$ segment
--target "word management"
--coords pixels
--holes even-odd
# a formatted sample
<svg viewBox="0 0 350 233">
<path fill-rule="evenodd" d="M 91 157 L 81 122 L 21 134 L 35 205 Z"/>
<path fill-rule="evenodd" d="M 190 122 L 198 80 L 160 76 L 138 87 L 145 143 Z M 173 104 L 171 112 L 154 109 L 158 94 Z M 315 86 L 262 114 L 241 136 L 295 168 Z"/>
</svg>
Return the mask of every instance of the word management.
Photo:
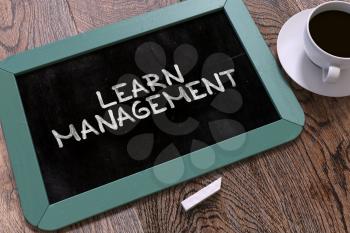
<svg viewBox="0 0 350 233">
<path fill-rule="evenodd" d="M 125 125 L 126 121 L 134 122 L 148 117 L 162 113 L 170 109 L 176 108 L 176 101 L 183 101 L 190 102 L 199 100 L 219 92 L 225 92 L 224 82 L 229 82 L 234 87 L 236 87 L 236 83 L 233 77 L 235 70 L 233 69 L 224 70 L 213 74 L 213 79 L 207 79 L 205 76 L 197 80 L 186 83 L 179 67 L 176 63 L 174 67 L 175 72 L 172 73 L 165 69 L 161 69 L 162 76 L 155 74 L 147 74 L 141 77 L 147 85 L 141 83 L 138 79 L 134 79 L 129 83 L 119 83 L 111 87 L 111 91 L 115 92 L 115 100 L 110 102 L 105 102 L 103 95 L 100 91 L 96 91 L 96 97 L 101 108 L 106 110 L 107 114 L 103 117 L 99 115 L 94 115 L 94 121 L 89 122 L 83 118 L 79 129 L 73 123 L 63 130 L 64 134 L 56 129 L 51 130 L 52 134 L 56 140 L 59 148 L 64 147 L 64 140 L 74 140 L 78 141 L 85 140 L 91 135 L 100 135 L 106 132 L 106 129 L 117 130 Z M 126 103 L 131 106 L 131 110 L 126 110 L 121 103 Z M 166 90 L 171 86 L 176 89 L 175 93 Z M 125 95 L 126 90 L 131 90 L 132 95 Z M 118 109 L 114 112 L 111 107 Z M 166 105 L 162 104 L 165 100 Z M 139 99 L 142 97 L 143 102 Z"/>
</svg>

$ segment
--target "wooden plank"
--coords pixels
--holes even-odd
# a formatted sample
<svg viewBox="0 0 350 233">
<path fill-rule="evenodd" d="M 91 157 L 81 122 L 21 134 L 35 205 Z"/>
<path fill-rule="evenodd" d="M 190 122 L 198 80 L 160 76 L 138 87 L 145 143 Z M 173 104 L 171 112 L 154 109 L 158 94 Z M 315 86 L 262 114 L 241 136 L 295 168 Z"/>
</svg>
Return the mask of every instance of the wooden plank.
<svg viewBox="0 0 350 233">
<path fill-rule="evenodd" d="M 172 4 L 177 2 L 177 0 L 149 0 L 145 1 L 133 0 L 104 0 L 100 1 L 92 0 L 79 1 L 73 0 L 67 0 L 69 4 L 77 29 L 80 32 L 86 31 L 98 27 L 125 19 L 136 15 Z"/>
<path fill-rule="evenodd" d="M 118 232 L 143 233 L 143 229 L 139 220 L 137 212 L 135 208 L 129 205 L 119 208 L 78 223 L 60 231 L 61 232 L 72 232 L 76 233 L 91 232 Z"/>
<path fill-rule="evenodd" d="M 2 0 L 0 3 L 0 23 L 0 59 L 4 59 L 6 57 L 25 50 L 43 45 L 56 40 L 62 39 L 68 36 L 76 34 L 76 29 L 70 15 L 68 6 L 65 0 L 45 1 L 36 0 L 28 1 Z"/>
</svg>

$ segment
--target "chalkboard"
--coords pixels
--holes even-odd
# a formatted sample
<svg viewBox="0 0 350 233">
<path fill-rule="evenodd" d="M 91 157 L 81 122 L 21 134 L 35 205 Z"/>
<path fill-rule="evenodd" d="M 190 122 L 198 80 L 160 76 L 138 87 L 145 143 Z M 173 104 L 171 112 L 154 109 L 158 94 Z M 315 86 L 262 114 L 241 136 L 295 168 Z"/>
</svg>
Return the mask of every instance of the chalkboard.
<svg viewBox="0 0 350 233">
<path fill-rule="evenodd" d="M 165 162 L 173 158 L 190 153 L 194 149 L 198 150 L 205 145 L 211 145 L 239 134 L 265 125 L 280 119 L 258 75 L 243 48 L 227 17 L 222 10 L 190 21 L 155 32 L 56 64 L 18 76 L 17 81 L 50 203 L 59 201 L 151 167 L 160 162 Z M 161 106 L 170 109 L 143 119 L 137 119 L 131 112 L 132 105 L 136 100 L 141 102 L 137 108 L 147 107 L 146 98 L 162 91 L 167 93 L 171 92 L 172 96 L 179 96 L 179 87 L 204 78 L 219 86 L 213 74 L 233 69 L 235 88 L 227 77 L 222 76 L 223 92 L 213 89 L 213 93 L 195 101 L 193 95 L 187 94 L 192 101 L 188 102 L 183 98 L 173 103 L 175 106 L 172 110 L 168 102 Z M 83 119 L 94 128 L 94 132 L 86 133 L 86 139 L 79 142 L 73 138 L 61 140 L 64 147 L 59 147 L 55 137 L 50 131 L 54 130 L 63 135 L 69 134 L 69 125 L 73 124 L 81 138 Z M 120 105 L 135 121 L 128 117 L 118 129 L 106 126 L 103 134 L 99 128 L 95 115 L 103 116 L 108 122 L 112 122 L 107 110 L 111 110 L 117 120 Z M 106 108 L 101 107 L 96 91 L 103 95 L 104 105 L 118 100 L 117 95 L 112 87 L 119 84 L 126 84 L 117 90 L 125 92 L 124 99 L 131 99 Z M 177 75 L 173 64 L 177 64 L 185 82 L 175 82 L 170 87 L 161 72 L 164 68 L 172 74 Z M 167 85 L 155 88 L 154 92 L 147 85 L 147 80 L 141 77 L 147 74 L 157 74 L 161 79 L 158 84 Z M 135 99 L 133 93 L 133 80 L 137 80 L 143 87 Z M 202 82 L 192 87 L 202 95 L 208 93 Z M 169 148 L 168 154 L 162 157 L 162 150 Z M 154 100 L 159 103 L 165 100 L 164 96 Z M 191 146 L 197 141 L 198 146 Z"/>
<path fill-rule="evenodd" d="M 24 72 L 14 72 L 15 82 L 34 153 L 34 166 L 38 166 L 48 205 L 73 202 L 74 198 L 80 198 L 101 188 L 120 183 L 129 188 L 130 198 L 120 197 L 120 204 L 169 186 L 292 139 L 301 131 L 300 125 L 286 125 L 285 117 L 290 122 L 299 117 L 301 111 L 293 96 L 280 77 L 275 78 L 278 72 L 273 59 L 265 45 L 260 41 L 244 40 L 243 24 L 234 26 L 231 11 L 239 8 L 226 9 L 223 1 L 205 1 L 208 7 L 202 13 L 193 11 L 193 16 L 180 20 L 169 19 L 171 23 L 113 42 L 90 47 L 74 54 L 67 50 L 67 56 L 33 66 Z M 78 41 L 59 42 L 56 48 L 50 52 L 53 57 L 61 53 L 58 48 L 63 45 L 73 48 L 76 43 L 90 44 L 89 38 L 110 35 L 107 30 L 103 32 L 92 32 Z M 55 224 L 60 226 L 101 211 L 107 206 L 81 213 Z M 159 15 L 165 18 L 166 12 L 180 12 L 189 2 L 175 7 L 161 10 Z M 189 159 L 187 171 L 169 163 Z M 134 191 L 133 182 L 123 184 L 137 175 L 140 179 L 140 190 Z M 252 22 L 247 20 L 245 29 L 251 29 L 251 36 L 259 36 Z M 166 165 L 171 167 L 160 176 L 153 169 Z M 156 16 L 143 16 L 154 25 Z M 224 160 L 219 157 L 226 153 L 232 157 Z M 143 175 L 151 169 L 154 177 Z M 234 145 L 230 148 L 219 146 L 225 144 Z M 4 69 L 12 66 L 4 61 Z M 260 53 L 252 46 L 261 46 Z M 130 27 L 143 20 L 135 20 Z M 264 138 L 257 142 L 253 137 Z M 17 67 L 23 57 L 19 56 Z M 241 11 L 235 15 L 248 13 Z M 126 28 L 124 23 L 119 28 Z"/>
</svg>

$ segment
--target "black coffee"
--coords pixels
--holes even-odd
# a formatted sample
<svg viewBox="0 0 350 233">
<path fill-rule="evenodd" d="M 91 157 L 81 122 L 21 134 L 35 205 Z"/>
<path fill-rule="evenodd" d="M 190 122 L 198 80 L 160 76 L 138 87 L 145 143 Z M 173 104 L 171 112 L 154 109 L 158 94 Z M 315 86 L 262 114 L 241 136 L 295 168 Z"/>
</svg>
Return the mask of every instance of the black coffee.
<svg viewBox="0 0 350 233">
<path fill-rule="evenodd" d="M 312 18 L 309 24 L 309 27 L 311 35 L 316 44 L 325 51 L 333 55 L 341 57 L 350 57 L 350 14 L 345 12 L 339 11 L 327 11 L 319 14 Z"/>
</svg>

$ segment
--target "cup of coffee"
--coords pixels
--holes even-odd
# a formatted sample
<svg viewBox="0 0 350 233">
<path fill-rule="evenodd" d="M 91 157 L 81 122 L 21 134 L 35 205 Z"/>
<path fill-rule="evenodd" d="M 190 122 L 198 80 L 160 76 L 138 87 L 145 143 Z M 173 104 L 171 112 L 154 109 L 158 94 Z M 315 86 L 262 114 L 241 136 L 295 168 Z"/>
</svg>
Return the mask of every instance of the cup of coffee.
<svg viewBox="0 0 350 233">
<path fill-rule="evenodd" d="M 337 81 L 341 74 L 342 70 L 346 69 L 350 69 L 350 3 L 339 1 L 331 1 L 320 5 L 312 10 L 308 18 L 304 38 L 304 48 L 307 55 L 313 63 L 322 68 L 323 72 L 323 81 L 327 83 L 332 83 Z"/>
</svg>

